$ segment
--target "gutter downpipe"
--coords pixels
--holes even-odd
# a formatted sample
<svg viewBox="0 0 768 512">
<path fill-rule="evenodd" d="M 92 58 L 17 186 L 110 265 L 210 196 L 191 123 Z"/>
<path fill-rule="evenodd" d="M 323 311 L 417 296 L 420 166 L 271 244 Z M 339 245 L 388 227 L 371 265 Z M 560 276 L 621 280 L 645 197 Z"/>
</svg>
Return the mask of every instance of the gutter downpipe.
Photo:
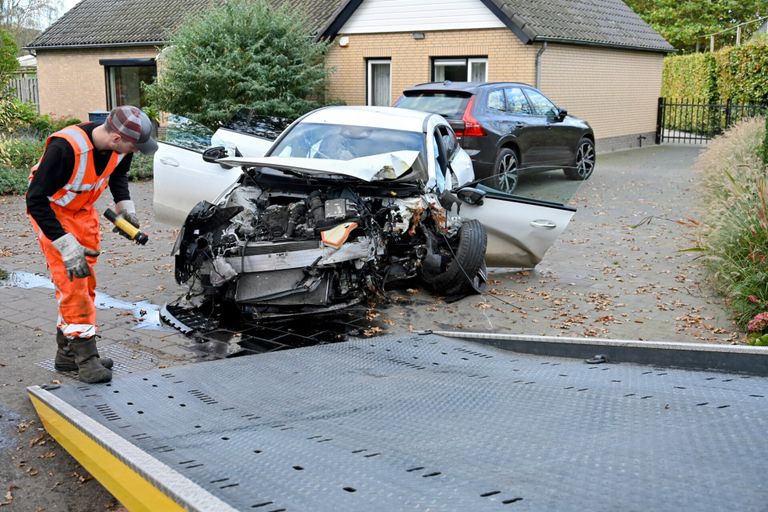
<svg viewBox="0 0 768 512">
<path fill-rule="evenodd" d="M 542 46 L 537 52 L 535 60 L 535 87 L 539 90 L 541 87 L 541 58 L 542 54 L 546 51 L 548 42 L 544 41 Z"/>
</svg>

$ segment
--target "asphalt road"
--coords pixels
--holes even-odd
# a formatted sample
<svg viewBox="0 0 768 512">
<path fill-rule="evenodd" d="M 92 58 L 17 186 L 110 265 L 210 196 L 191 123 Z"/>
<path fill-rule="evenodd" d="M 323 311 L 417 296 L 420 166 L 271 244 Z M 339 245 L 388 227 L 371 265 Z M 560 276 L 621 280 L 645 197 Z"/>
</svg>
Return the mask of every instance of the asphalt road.
<svg viewBox="0 0 768 512">
<path fill-rule="evenodd" d="M 377 306 L 370 313 L 377 327 L 369 332 L 397 333 L 415 329 L 471 330 L 531 334 L 723 343 L 743 343 L 743 337 L 728 318 L 721 299 L 710 292 L 694 254 L 680 251 L 693 245 L 694 233 L 688 220 L 701 214 L 693 165 L 700 147 L 656 146 L 598 156 L 596 173 L 573 194 L 573 182 L 541 177 L 522 181 L 521 190 L 533 188 L 536 180 L 551 183 L 535 192 L 544 198 L 567 197 L 578 210 L 570 226 L 535 270 L 491 269 L 490 292 L 449 304 L 417 288 L 390 293 L 390 303 Z M 52 289 L 44 287 L 45 278 L 29 279 L 33 273 L 45 275 L 45 266 L 19 197 L 1 197 L 0 202 L 0 269 L 17 273 L 15 279 L 0 284 L 0 511 L 88 511 L 120 510 L 116 501 L 43 431 L 24 390 L 29 385 L 71 380 L 42 367 L 54 354 L 55 306 Z M 152 183 L 133 184 L 132 188 L 144 229 L 151 235 L 148 246 L 136 246 L 111 233 L 104 221 L 103 253 L 97 269 L 103 309 L 98 312 L 103 347 L 119 349 L 133 369 L 193 363 L 198 360 L 192 341 L 175 332 L 151 328 L 153 308 L 177 297 L 184 291 L 173 283 L 171 250 L 176 230 L 155 223 L 151 211 Z"/>
</svg>

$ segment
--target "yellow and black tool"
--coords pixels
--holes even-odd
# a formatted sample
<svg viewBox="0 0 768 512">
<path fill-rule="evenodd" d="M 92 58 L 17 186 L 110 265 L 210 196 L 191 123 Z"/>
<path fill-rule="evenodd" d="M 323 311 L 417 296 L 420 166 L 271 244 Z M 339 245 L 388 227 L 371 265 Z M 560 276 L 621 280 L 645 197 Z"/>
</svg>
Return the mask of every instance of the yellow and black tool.
<svg viewBox="0 0 768 512">
<path fill-rule="evenodd" d="M 113 210 L 108 208 L 104 213 L 104 216 L 116 226 L 121 231 L 125 234 L 132 240 L 139 244 L 144 245 L 148 242 L 148 236 L 120 215 L 116 214 Z"/>
</svg>

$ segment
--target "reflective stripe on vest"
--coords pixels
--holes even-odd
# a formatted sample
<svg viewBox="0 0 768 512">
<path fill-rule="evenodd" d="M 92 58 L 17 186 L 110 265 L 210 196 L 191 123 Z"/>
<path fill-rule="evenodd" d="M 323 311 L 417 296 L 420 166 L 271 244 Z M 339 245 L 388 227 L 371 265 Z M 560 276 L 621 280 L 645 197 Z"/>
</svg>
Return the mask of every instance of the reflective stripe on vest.
<svg viewBox="0 0 768 512">
<path fill-rule="evenodd" d="M 52 137 L 58 137 L 67 141 L 73 149 L 75 160 L 71 176 L 68 182 L 52 196 L 48 196 L 49 201 L 61 207 L 73 206 L 76 210 L 84 204 L 90 204 L 96 200 L 107 185 L 110 176 L 114 170 L 123 160 L 125 154 L 113 153 L 103 172 L 102 176 L 96 176 L 93 168 L 93 153 L 94 149 L 86 133 L 80 127 L 72 126 L 63 129 L 51 135 L 46 144 L 46 149 Z M 40 163 L 34 166 L 30 175 L 31 180 Z M 93 179 L 92 183 L 85 182 Z M 76 200 L 78 201 L 73 205 L 71 203 Z"/>
<path fill-rule="evenodd" d="M 66 127 L 58 133 L 69 135 L 74 140 L 79 150 L 79 156 L 78 160 L 75 164 L 75 172 L 73 178 L 64 187 L 65 190 L 77 192 L 86 190 L 90 190 L 91 187 L 83 188 L 82 184 L 87 168 L 89 153 L 92 147 L 86 137 L 84 132 L 80 129 L 73 127 Z M 55 202 L 63 206 L 67 203 L 62 204 L 58 201 Z"/>
</svg>

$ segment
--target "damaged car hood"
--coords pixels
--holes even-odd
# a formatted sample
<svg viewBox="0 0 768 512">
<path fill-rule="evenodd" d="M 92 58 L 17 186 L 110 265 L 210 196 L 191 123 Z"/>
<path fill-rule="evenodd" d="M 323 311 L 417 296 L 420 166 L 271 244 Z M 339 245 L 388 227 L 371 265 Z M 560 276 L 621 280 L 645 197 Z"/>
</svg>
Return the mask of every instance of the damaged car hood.
<svg viewBox="0 0 768 512">
<path fill-rule="evenodd" d="M 418 151 L 405 150 L 378 154 L 346 160 L 311 158 L 281 157 L 233 157 L 217 160 L 221 164 L 246 167 L 266 167 L 279 170 L 310 175 L 339 175 L 353 177 L 367 182 L 385 180 L 393 180 L 399 178 L 412 168 L 419 155 Z"/>
</svg>

